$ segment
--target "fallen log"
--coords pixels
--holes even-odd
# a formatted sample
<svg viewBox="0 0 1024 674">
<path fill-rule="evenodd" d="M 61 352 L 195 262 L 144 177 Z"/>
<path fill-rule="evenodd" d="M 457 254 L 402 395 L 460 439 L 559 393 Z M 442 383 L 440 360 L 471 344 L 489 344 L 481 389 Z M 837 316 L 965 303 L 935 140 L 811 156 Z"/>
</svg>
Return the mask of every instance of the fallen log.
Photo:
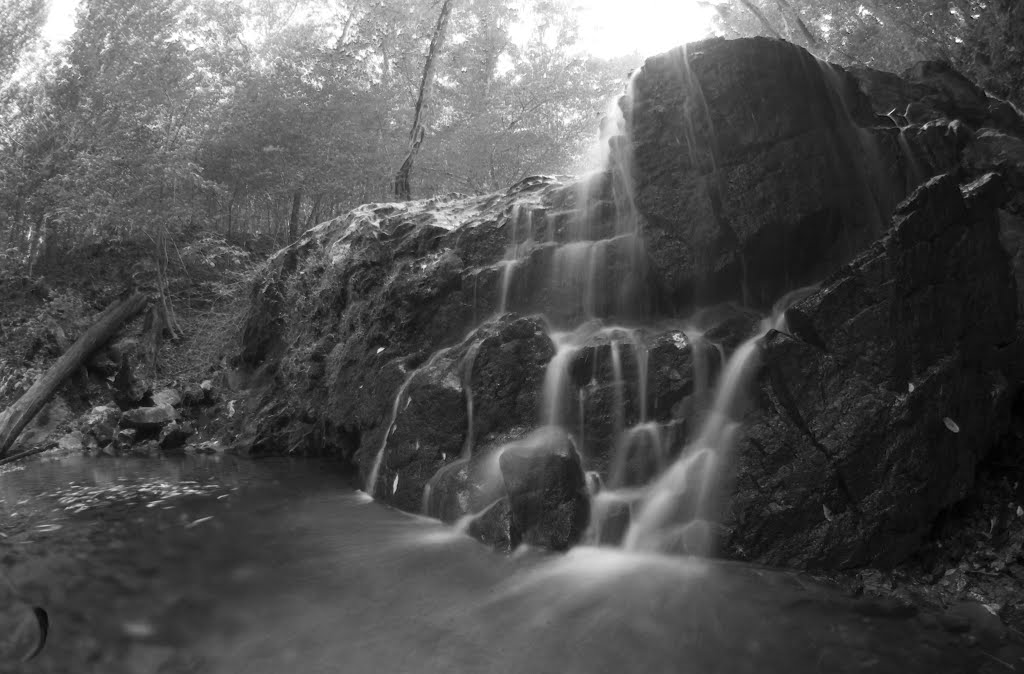
<svg viewBox="0 0 1024 674">
<path fill-rule="evenodd" d="M 22 396 L 0 415 L 0 457 L 4 457 L 22 430 L 42 408 L 65 379 L 81 367 L 87 358 L 110 339 L 119 328 L 143 309 L 149 300 L 146 294 L 138 292 L 125 299 L 115 303 L 102 312 L 97 320 Z"/>
<path fill-rule="evenodd" d="M 15 462 L 26 457 L 41 453 L 46 450 L 52 448 L 52 446 L 45 443 L 38 446 L 7 456 L 0 458 L 0 466 Z"/>
</svg>

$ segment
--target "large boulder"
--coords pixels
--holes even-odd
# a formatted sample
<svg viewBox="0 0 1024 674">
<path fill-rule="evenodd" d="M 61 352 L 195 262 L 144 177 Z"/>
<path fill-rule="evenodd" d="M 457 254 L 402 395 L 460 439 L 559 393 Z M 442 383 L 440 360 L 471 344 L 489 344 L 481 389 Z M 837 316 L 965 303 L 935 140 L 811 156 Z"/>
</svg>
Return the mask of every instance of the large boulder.
<svg viewBox="0 0 1024 674">
<path fill-rule="evenodd" d="M 737 469 L 728 550 L 738 556 L 777 563 L 846 565 L 903 556 L 937 513 L 969 489 L 974 464 L 1006 422 L 993 350 L 1015 341 L 1004 300 L 1011 283 L 992 226 L 991 179 L 961 199 L 956 184 L 993 168 L 1007 174 L 1007 186 L 1024 194 L 1010 134 L 928 114 L 900 127 L 865 96 L 865 83 L 780 40 L 709 40 L 647 61 L 609 126 L 611 165 L 582 180 L 534 176 L 496 194 L 363 206 L 312 229 L 270 259 L 255 285 L 232 378 L 232 403 L 232 449 L 249 453 L 334 454 L 356 468 L 374 497 L 408 510 L 429 512 L 507 548 L 519 537 L 559 548 L 577 539 L 582 515 L 578 472 L 600 473 L 620 531 L 627 519 L 615 492 L 644 484 L 673 460 L 704 419 L 724 357 L 761 329 L 761 318 L 777 299 L 804 285 L 828 280 L 789 311 L 789 336 L 776 332 L 765 340 L 765 367 Z M 1024 202 L 1013 197 L 1001 207 L 1003 238 L 1024 261 Z M 511 451 L 552 419 L 573 435 L 547 454 Z M 916 185 L 945 170 L 955 174 L 924 189 L 900 211 L 895 229 L 883 238 L 898 204 Z M 622 211 L 625 180 L 635 182 L 636 210 Z M 961 99 L 973 101 L 976 93 L 940 74 Z M 958 454 L 950 447 L 971 435 L 978 441 Z M 942 415 L 920 416 L 934 397 Z M 563 514 L 545 520 L 548 504 Z M 188 402 L 210 401 L 193 391 Z"/>
<path fill-rule="evenodd" d="M 745 420 L 745 437 L 738 452 L 728 524 L 733 530 L 726 547 L 733 556 L 783 566 L 848 567 L 869 563 L 890 564 L 906 558 L 927 533 L 938 513 L 966 497 L 973 483 L 977 463 L 1007 430 L 1013 384 L 1006 377 L 1015 337 L 1016 308 L 1013 276 L 999 239 L 993 199 L 997 199 L 997 178 L 989 176 L 961 191 L 954 178 L 934 178 L 900 207 L 890 232 L 826 282 L 820 290 L 794 305 L 786 314 L 790 334 L 771 332 L 764 340 L 764 367 L 758 381 L 757 407 Z"/>
<path fill-rule="evenodd" d="M 648 59 L 633 83 L 633 104 L 626 112 L 632 134 L 637 207 L 645 221 L 645 236 L 655 272 L 677 307 L 689 308 L 715 300 L 740 300 L 765 309 L 786 290 L 820 279 L 881 233 L 895 204 L 903 197 L 902 187 L 888 177 L 894 163 L 893 149 L 881 145 L 868 130 L 877 119 L 854 79 L 839 68 L 818 61 L 804 50 L 782 41 L 756 38 L 747 40 L 707 40 Z"/>
<path fill-rule="evenodd" d="M 589 522 L 589 499 L 579 455 L 564 432 L 554 427 L 544 427 L 518 442 L 505 447 L 500 454 L 499 463 L 510 506 L 514 541 L 556 550 L 565 550 L 581 539 Z"/>
<path fill-rule="evenodd" d="M 407 510 L 419 510 L 425 485 L 440 470 L 455 461 L 469 456 L 482 457 L 511 432 L 516 435 L 535 425 L 546 365 L 553 355 L 552 343 L 539 319 L 507 315 L 485 323 L 455 346 L 437 351 L 424 363 L 407 374 L 395 397 L 391 416 L 383 431 L 371 435 L 367 450 L 360 453 L 360 464 L 365 478 L 370 479 L 374 465 L 378 466 L 372 493 Z M 474 501 L 474 509 L 464 507 L 459 516 L 487 504 Z M 437 487 L 439 492 L 448 488 L 446 483 Z M 448 509 L 438 515 L 447 520 Z"/>
</svg>

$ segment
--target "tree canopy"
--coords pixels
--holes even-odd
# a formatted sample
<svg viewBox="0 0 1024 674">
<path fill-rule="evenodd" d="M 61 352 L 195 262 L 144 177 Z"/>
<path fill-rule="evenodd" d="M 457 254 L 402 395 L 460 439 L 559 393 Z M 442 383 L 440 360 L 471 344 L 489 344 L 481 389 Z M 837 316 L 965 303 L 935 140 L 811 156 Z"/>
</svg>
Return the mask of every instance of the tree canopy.
<svg viewBox="0 0 1024 674">
<path fill-rule="evenodd" d="M 268 236 L 281 244 L 302 228 L 363 202 L 390 199 L 394 175 L 408 149 L 409 126 L 440 2 L 431 0 L 80 0 L 74 34 L 59 50 L 18 69 L 32 57 L 46 14 L 46 0 L 0 0 L 0 175 L 0 266 L 50 264 L 80 246 L 113 238 L 208 230 L 235 237 Z M 421 121 L 426 140 L 416 166 L 413 196 L 496 189 L 532 173 L 570 171 L 579 161 L 608 99 L 620 92 L 632 63 L 601 60 L 579 53 L 572 9 L 563 0 L 461 0 L 452 2 L 448 42 L 438 51 L 432 103 Z M 512 38 L 523 12 L 539 18 L 527 40 Z"/>
<path fill-rule="evenodd" d="M 41 50 L 48 0 L 0 0 L 0 267 L 32 271 L 84 246 L 117 238 L 159 238 L 167 234 L 212 232 L 234 238 L 265 237 L 284 244 L 306 227 L 364 202 L 392 199 L 396 172 L 410 152 L 410 125 L 419 141 L 410 192 L 413 198 L 448 192 L 474 193 L 498 189 L 530 174 L 577 171 L 609 99 L 621 93 L 627 73 L 640 62 L 637 54 L 610 61 L 582 51 L 572 0 L 79 0 L 74 35 L 57 49 Z M 898 71 L 921 59 L 946 59 L 994 93 L 1019 104 L 1024 102 L 1024 7 L 1014 0 L 699 0 L 716 11 L 715 31 L 728 36 L 761 34 L 787 38 L 828 60 Z M 444 36 L 431 52 L 441 8 L 447 8 Z M 429 105 L 413 118 L 429 70 Z"/>
<path fill-rule="evenodd" d="M 993 93 L 1024 106 L 1024 5 L 1018 0 L 722 0 L 711 3 L 716 11 L 718 28 L 725 35 L 761 35 L 785 38 L 806 48 L 821 58 L 845 65 L 864 65 L 896 73 L 921 60 L 942 60 L 950 63 Z"/>
</svg>

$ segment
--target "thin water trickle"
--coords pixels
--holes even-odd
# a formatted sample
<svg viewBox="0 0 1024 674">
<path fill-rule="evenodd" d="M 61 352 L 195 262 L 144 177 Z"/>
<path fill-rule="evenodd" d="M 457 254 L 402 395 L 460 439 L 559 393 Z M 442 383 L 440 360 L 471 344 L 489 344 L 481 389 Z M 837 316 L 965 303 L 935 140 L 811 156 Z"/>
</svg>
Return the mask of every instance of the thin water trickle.
<svg viewBox="0 0 1024 674">
<path fill-rule="evenodd" d="M 376 488 L 389 436 L 392 432 L 396 422 L 402 399 L 418 370 L 414 370 L 405 379 L 397 392 L 393 402 L 391 414 L 389 422 L 385 429 L 380 447 L 377 452 L 369 474 L 366 489 L 367 493 L 371 496 L 376 496 Z"/>
<path fill-rule="evenodd" d="M 462 384 L 467 406 L 467 427 L 466 438 L 461 457 L 468 460 L 472 454 L 475 436 L 474 431 L 474 401 L 472 383 L 473 368 L 483 340 L 476 340 L 472 344 L 463 359 L 462 366 Z"/>
<path fill-rule="evenodd" d="M 395 396 L 392 407 L 391 414 L 369 474 L 366 489 L 371 496 L 376 496 L 376 488 L 383 462 L 389 438 L 397 429 L 397 418 L 404 399 L 406 408 L 412 400 L 405 395 L 418 374 L 431 368 L 442 358 L 465 344 L 475 334 L 474 330 L 461 343 L 435 351 L 425 363 L 408 374 L 399 388 Z"/>
<path fill-rule="evenodd" d="M 561 426 L 564 422 L 564 407 L 569 391 L 569 365 L 573 357 L 577 353 L 579 346 L 572 338 L 572 334 L 556 332 L 550 335 L 555 347 L 555 352 L 546 369 L 543 393 L 544 409 L 543 423 L 548 426 Z"/>
<path fill-rule="evenodd" d="M 509 311 L 510 292 L 516 267 L 530 250 L 533 236 L 532 223 L 532 211 L 526 209 L 520 204 L 515 204 L 512 208 L 508 221 L 510 240 L 503 260 L 499 262 L 501 269 L 501 293 L 498 314 L 502 315 Z"/>
<path fill-rule="evenodd" d="M 622 436 L 625 420 L 624 388 L 622 366 L 618 340 L 612 339 L 610 346 L 613 378 L 613 398 L 614 402 L 613 425 L 614 437 L 618 438 Z"/>
</svg>

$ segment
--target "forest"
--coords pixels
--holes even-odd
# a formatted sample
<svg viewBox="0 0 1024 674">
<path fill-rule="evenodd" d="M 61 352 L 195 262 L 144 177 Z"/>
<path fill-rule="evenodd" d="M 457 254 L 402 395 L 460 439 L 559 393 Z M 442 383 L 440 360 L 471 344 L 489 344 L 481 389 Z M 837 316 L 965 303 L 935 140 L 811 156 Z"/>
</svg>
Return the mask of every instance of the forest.
<svg viewBox="0 0 1024 674">
<path fill-rule="evenodd" d="M 362 203 L 395 199 L 395 176 L 414 144 L 417 149 L 409 195 L 418 198 L 453 192 L 473 194 L 497 190 L 531 174 L 580 172 L 609 100 L 622 91 L 628 73 L 642 62 L 640 53 L 604 61 L 581 50 L 575 4 L 569 0 L 82 0 L 75 10 L 75 32 L 63 43 L 49 44 L 43 35 L 50 5 L 46 0 L 1 0 L 0 19 L 0 270 L 34 275 L 88 244 L 121 240 L 194 239 L 203 232 L 236 241 L 261 240 L 283 245 L 307 228 Z M 1024 104 L 1024 9 L 1012 0 L 920 0 L 893 2 L 834 0 L 701 0 L 713 19 L 708 30 L 729 37 L 759 35 L 785 38 L 839 65 L 863 65 L 896 72 L 922 59 L 945 59 L 998 97 Z M 416 104 L 423 90 L 428 105 Z"/>
<path fill-rule="evenodd" d="M 187 674 L 548 672 L 591 674 L 642 672 L 985 674 L 1024 671 L 1024 6 L 1020 0 L 636 0 L 613 7 L 607 0 L 0 0 L 0 673 Z"/>
</svg>

